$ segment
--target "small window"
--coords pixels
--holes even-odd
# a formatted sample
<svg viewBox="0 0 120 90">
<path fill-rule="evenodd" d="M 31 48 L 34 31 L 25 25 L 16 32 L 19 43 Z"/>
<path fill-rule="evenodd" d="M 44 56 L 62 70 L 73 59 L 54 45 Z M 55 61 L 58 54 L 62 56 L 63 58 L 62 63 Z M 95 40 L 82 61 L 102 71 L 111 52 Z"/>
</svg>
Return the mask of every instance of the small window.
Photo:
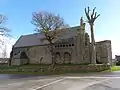
<svg viewBox="0 0 120 90">
<path fill-rule="evenodd" d="M 62 47 L 62 45 L 59 46 Z"/>
<path fill-rule="evenodd" d="M 59 48 L 61 46 L 58 45 L 57 47 Z"/>
<path fill-rule="evenodd" d="M 74 46 L 74 44 L 71 45 Z"/>
<path fill-rule="evenodd" d="M 57 47 L 56 45 L 55 48 Z"/>
<path fill-rule="evenodd" d="M 68 47 L 68 45 L 65 46 Z"/>
<path fill-rule="evenodd" d="M 69 44 L 69 47 L 71 47 L 71 44 Z"/>
<path fill-rule="evenodd" d="M 65 47 L 65 45 L 62 46 Z"/>
</svg>

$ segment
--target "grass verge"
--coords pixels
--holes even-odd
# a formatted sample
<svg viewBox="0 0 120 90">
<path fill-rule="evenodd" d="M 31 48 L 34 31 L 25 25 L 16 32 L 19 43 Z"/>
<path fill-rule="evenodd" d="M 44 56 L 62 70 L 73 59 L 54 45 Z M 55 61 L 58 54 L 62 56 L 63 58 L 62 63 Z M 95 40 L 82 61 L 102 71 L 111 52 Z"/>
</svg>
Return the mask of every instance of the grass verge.
<svg viewBox="0 0 120 90">
<path fill-rule="evenodd" d="M 111 66 L 111 71 L 120 71 L 120 66 L 113 66 L 112 68 Z"/>
<path fill-rule="evenodd" d="M 65 64 L 61 65 L 56 65 L 56 66 L 55 70 L 51 69 L 50 66 L 51 65 L 46 65 L 32 64 L 33 65 L 29 65 L 15 66 L 10 67 L 6 66 L 0 66 L 0 74 L 27 74 L 42 75 L 55 75 L 59 74 L 72 73 L 87 73 L 96 72 L 100 72 L 106 67 L 101 66 L 97 65 L 96 64 L 94 68 L 94 65 L 83 65 L 75 64 L 77 65 L 72 64 L 64 65 Z M 102 69 L 100 68 L 102 67 Z"/>
</svg>

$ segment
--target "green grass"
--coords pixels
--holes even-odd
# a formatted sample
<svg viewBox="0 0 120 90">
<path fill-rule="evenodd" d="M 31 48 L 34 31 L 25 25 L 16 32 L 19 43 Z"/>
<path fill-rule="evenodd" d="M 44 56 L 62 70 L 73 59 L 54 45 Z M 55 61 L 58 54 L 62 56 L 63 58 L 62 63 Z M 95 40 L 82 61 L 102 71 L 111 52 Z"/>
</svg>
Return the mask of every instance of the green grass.
<svg viewBox="0 0 120 90">
<path fill-rule="evenodd" d="M 31 64 L 29 65 L 15 66 L 10 67 L 6 66 L 0 66 L 0 74 L 28 74 L 43 75 L 54 75 L 58 74 L 73 73 L 83 73 L 98 72 L 102 72 L 100 71 L 95 71 L 81 70 L 73 70 L 62 68 L 65 66 L 70 66 L 75 67 L 73 66 L 78 66 L 81 64 L 68 64 L 56 65 L 57 70 L 53 71 L 50 69 L 50 64 L 48 65 L 44 64 L 46 65 L 41 64 L 43 65 L 37 64 Z M 42 71 L 39 69 L 42 68 Z M 87 65 L 86 63 L 85 65 Z"/>
<path fill-rule="evenodd" d="M 120 66 L 113 66 L 112 68 L 111 66 L 111 71 L 120 71 Z"/>
</svg>

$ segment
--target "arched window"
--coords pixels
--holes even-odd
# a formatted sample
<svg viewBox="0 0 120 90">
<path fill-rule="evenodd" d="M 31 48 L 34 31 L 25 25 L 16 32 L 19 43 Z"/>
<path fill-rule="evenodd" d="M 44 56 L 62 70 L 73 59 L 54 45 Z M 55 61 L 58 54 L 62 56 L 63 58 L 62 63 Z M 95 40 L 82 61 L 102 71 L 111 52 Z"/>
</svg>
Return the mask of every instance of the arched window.
<svg viewBox="0 0 120 90">
<path fill-rule="evenodd" d="M 56 52 L 56 57 L 60 57 L 60 53 L 58 52 Z"/>
<path fill-rule="evenodd" d="M 29 59 L 25 52 L 23 50 L 20 55 L 20 60 L 21 58 L 20 63 L 21 65 L 28 64 L 29 63 Z"/>
<path fill-rule="evenodd" d="M 64 55 L 64 63 L 66 64 L 70 64 L 71 62 L 71 54 L 69 52 L 65 52 Z"/>
<path fill-rule="evenodd" d="M 20 58 L 21 59 L 28 59 L 28 57 L 24 51 L 22 53 L 21 51 Z"/>
<path fill-rule="evenodd" d="M 59 52 L 56 52 L 55 57 L 56 63 L 59 64 L 61 63 L 61 56 Z"/>
</svg>

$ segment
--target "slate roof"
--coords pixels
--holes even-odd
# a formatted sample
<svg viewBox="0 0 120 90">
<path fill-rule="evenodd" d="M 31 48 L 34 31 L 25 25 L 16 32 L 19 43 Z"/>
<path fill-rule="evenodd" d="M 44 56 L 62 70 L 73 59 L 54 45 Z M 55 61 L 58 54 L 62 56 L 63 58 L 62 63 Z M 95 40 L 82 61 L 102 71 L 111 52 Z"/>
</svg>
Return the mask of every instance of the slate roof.
<svg viewBox="0 0 120 90">
<path fill-rule="evenodd" d="M 22 35 L 17 41 L 14 45 L 14 47 L 24 47 L 28 46 L 41 45 L 43 44 L 41 40 L 40 39 L 44 38 L 44 35 L 42 34 L 32 34 L 28 35 Z M 44 42 L 44 44 L 45 44 L 45 43 Z M 47 43 L 46 42 L 46 44 L 47 44 Z"/>
<path fill-rule="evenodd" d="M 36 33 L 34 34 L 26 35 L 22 35 L 17 41 L 14 45 L 15 49 L 17 47 L 22 47 L 33 46 L 42 45 L 49 44 L 49 42 L 48 41 L 44 42 L 43 43 L 42 39 L 45 38 L 44 34 L 40 33 Z M 74 27 L 68 28 L 69 32 L 65 33 L 62 33 L 62 37 L 59 38 L 57 42 L 58 43 L 59 42 L 60 43 L 62 38 L 62 40 L 63 40 L 73 37 L 77 35 L 77 30 L 80 29 L 80 26 L 78 26 Z"/>
</svg>

